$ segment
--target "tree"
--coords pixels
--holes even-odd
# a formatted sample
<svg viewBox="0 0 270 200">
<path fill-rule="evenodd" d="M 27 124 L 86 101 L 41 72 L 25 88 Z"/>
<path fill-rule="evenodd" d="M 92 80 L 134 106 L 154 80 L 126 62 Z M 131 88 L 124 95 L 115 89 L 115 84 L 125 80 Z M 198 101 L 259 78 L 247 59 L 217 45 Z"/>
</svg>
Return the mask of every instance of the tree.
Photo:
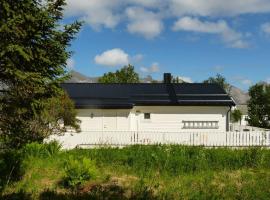
<svg viewBox="0 0 270 200">
<path fill-rule="evenodd" d="M 77 21 L 62 28 L 63 7 L 65 4 L 65 0 L 49 0 L 45 1 L 35 0 L 20 0 L 20 2 L 8 0 L 2 0 L 0 3 L 0 65 L 0 85 L 4 86 L 3 90 L 0 94 L 0 110 L 1 114 L 0 127 L 0 135 L 9 147 L 15 148 L 19 148 L 27 142 L 36 141 L 42 141 L 44 138 L 58 130 L 61 125 L 59 118 L 63 120 L 65 125 L 69 125 L 77 129 L 78 127 L 74 112 L 74 106 L 63 92 L 60 83 L 67 78 L 66 62 L 73 52 L 67 50 L 75 35 L 80 29 L 81 23 Z M 58 114 L 48 115 L 56 105 L 63 106 L 67 108 L 64 113 L 60 108 Z M 69 117 L 64 117 L 70 112 Z M 62 101 L 64 97 L 66 101 Z"/>
<path fill-rule="evenodd" d="M 182 81 L 178 76 L 176 77 L 172 77 L 172 83 L 183 83 L 185 81 Z"/>
<path fill-rule="evenodd" d="M 188 83 L 177 76 L 176 77 L 172 76 L 172 83 Z"/>
<path fill-rule="evenodd" d="M 206 80 L 202 82 L 205 83 L 212 83 L 217 84 L 223 88 L 227 93 L 230 93 L 231 88 L 230 83 L 229 85 L 226 81 L 226 78 L 219 74 L 217 74 L 216 77 L 210 77 Z"/>
<path fill-rule="evenodd" d="M 232 122 L 236 123 L 239 122 L 240 122 L 241 125 L 242 116 L 242 112 L 240 110 L 236 109 L 231 112 L 231 116 Z"/>
<path fill-rule="evenodd" d="M 248 104 L 248 121 L 251 126 L 254 126 L 264 128 L 270 128 L 270 122 L 269 124 L 270 116 L 270 85 L 262 84 L 257 84 L 249 88 L 250 101 L 249 99 Z"/>
<path fill-rule="evenodd" d="M 98 82 L 101 83 L 139 83 L 139 77 L 138 73 L 135 72 L 134 67 L 135 66 L 129 65 L 127 66 L 125 66 L 119 70 L 115 71 L 117 72 L 112 72 L 106 73 L 100 78 L 99 78 Z"/>
</svg>

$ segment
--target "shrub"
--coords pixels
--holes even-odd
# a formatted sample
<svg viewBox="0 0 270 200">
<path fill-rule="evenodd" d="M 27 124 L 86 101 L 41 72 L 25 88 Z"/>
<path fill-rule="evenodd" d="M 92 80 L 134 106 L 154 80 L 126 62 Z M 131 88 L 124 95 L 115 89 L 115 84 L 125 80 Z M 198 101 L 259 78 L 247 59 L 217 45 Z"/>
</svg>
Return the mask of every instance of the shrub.
<svg viewBox="0 0 270 200">
<path fill-rule="evenodd" d="M 49 143 L 42 144 L 35 142 L 25 145 L 22 149 L 23 155 L 26 157 L 49 157 L 58 154 L 61 148 L 61 146 L 57 141 L 53 141 Z"/>
<path fill-rule="evenodd" d="M 97 171 L 96 166 L 94 161 L 86 158 L 75 159 L 74 157 L 70 157 L 68 158 L 70 159 L 66 160 L 64 168 L 65 173 L 64 182 L 65 186 L 72 188 L 77 188 L 83 184 L 86 181 L 93 179 L 95 179 L 97 175 Z"/>
<path fill-rule="evenodd" d="M 22 148 L 23 155 L 26 157 L 42 157 L 44 153 L 44 145 L 36 142 L 32 142 L 34 143 L 30 143 L 26 145 Z"/>
<path fill-rule="evenodd" d="M 46 152 L 48 156 L 52 156 L 58 154 L 60 151 L 62 146 L 58 142 L 54 140 L 55 141 L 48 142 L 50 143 L 45 143 L 44 146 L 46 150 Z"/>
<path fill-rule="evenodd" d="M 6 184 L 7 184 L 13 181 L 16 181 L 20 179 L 24 173 L 24 169 L 21 164 L 22 162 L 22 160 L 21 153 L 16 150 L 8 150 L 10 151 L 2 152 L 0 154 L 0 193 Z"/>
</svg>

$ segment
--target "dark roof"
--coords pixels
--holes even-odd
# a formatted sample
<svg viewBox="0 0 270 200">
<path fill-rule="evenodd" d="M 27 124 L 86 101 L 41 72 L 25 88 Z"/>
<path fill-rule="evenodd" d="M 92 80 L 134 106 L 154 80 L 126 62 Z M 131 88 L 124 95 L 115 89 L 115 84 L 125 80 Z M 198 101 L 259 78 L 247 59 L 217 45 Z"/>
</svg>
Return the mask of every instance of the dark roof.
<svg viewBox="0 0 270 200">
<path fill-rule="evenodd" d="M 195 83 L 168 84 L 158 83 L 118 84 L 83 83 L 64 83 L 62 86 L 74 101 L 77 108 L 131 108 L 135 105 L 180 105 L 205 105 L 230 106 L 235 105 L 234 101 L 229 96 L 222 88 L 215 84 Z"/>
</svg>

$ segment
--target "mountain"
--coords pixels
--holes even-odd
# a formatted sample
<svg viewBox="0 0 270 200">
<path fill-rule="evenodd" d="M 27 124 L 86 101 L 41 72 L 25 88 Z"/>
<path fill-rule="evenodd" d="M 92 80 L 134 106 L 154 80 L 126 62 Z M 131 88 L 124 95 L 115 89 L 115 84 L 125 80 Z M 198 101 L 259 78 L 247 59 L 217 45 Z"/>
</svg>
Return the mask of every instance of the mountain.
<svg viewBox="0 0 270 200">
<path fill-rule="evenodd" d="M 98 82 L 98 78 L 100 77 L 89 77 L 82 74 L 73 70 L 69 73 L 71 74 L 71 78 L 65 82 L 68 83 L 94 83 Z"/>
<path fill-rule="evenodd" d="M 234 86 L 231 86 L 230 94 L 238 106 L 239 105 L 246 105 L 250 97 L 249 98 L 249 94 Z"/>
</svg>

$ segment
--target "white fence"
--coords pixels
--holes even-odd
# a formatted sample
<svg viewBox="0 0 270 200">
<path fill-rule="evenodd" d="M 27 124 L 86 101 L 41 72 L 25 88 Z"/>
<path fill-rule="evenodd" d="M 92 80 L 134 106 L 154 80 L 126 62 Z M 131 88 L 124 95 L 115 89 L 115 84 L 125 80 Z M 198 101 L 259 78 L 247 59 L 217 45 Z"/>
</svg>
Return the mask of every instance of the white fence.
<svg viewBox="0 0 270 200">
<path fill-rule="evenodd" d="M 62 136 L 52 136 L 47 140 L 58 140 L 62 144 L 64 149 L 69 149 L 77 147 L 91 147 L 101 145 L 118 146 L 122 146 L 140 144 L 146 145 L 149 144 L 173 144 L 186 145 L 197 146 L 220 147 L 238 147 L 259 146 L 270 147 L 270 132 L 170 132 L 148 131 L 88 131 L 90 132 L 72 133 L 68 132 Z"/>
</svg>

